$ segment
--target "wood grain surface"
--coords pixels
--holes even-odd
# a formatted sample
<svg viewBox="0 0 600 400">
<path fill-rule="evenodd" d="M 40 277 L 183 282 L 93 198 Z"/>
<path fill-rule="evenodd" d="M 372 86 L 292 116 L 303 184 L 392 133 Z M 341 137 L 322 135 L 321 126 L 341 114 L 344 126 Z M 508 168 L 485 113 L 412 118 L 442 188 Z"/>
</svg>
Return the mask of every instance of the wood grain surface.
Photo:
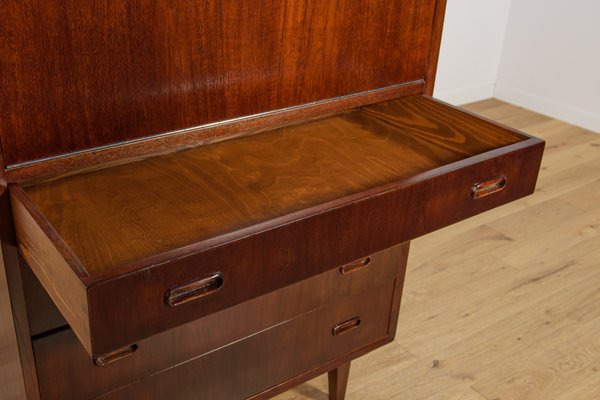
<svg viewBox="0 0 600 400">
<path fill-rule="evenodd" d="M 397 244 L 403 242 L 527 195 L 534 190 L 544 142 L 532 139 L 507 147 L 431 173 L 405 184 L 392 184 L 361 198 L 345 198 L 331 204 L 277 220 L 272 223 L 233 233 L 234 239 L 226 236 L 221 242 L 203 242 L 131 264 L 111 275 L 83 279 L 90 285 L 88 293 L 96 354 L 126 345 L 148 336 L 261 295 Z M 217 270 L 221 271 L 227 283 L 218 291 L 195 304 L 190 303 L 174 308 L 165 306 L 164 295 L 167 289 L 205 276 Z M 512 184 L 492 196 L 474 200 L 470 194 L 473 183 L 504 174 Z"/>
<path fill-rule="evenodd" d="M 42 390 L 50 398 L 92 398 L 183 363 L 287 321 L 294 319 L 342 299 L 356 296 L 390 284 L 394 281 L 398 282 L 394 291 L 394 299 L 388 299 L 393 306 L 388 312 L 398 314 L 397 303 L 400 297 L 408 252 L 408 244 L 404 244 L 373 255 L 370 267 L 345 275 L 335 269 L 252 300 L 224 310 L 138 342 L 138 351 L 131 356 L 104 367 L 97 367 L 91 362 L 88 354 L 82 347 L 72 333 L 50 334 L 33 340 Z M 392 337 L 395 326 L 395 316 L 388 316 L 394 323 L 389 332 Z M 61 376 L 78 377 L 70 380 L 57 379 Z M 290 348 L 288 352 L 303 351 L 299 349 Z M 383 309 L 377 312 L 385 313 Z"/>
<path fill-rule="evenodd" d="M 48 180 L 57 176 L 80 173 L 87 170 L 102 168 L 112 164 L 120 164 L 148 157 L 217 142 L 231 138 L 249 135 L 301 120 L 319 117 L 377 102 L 390 100 L 400 97 L 423 93 L 424 81 L 417 81 L 373 90 L 263 113 L 183 130 L 163 135 L 152 136 L 89 149 L 24 163 L 9 165 L 6 171 L 6 182 L 17 183 Z"/>
<path fill-rule="evenodd" d="M 438 61 L 441 44 L 441 40 L 445 17 L 446 6 L 447 0 L 437 0 L 435 7 L 435 15 L 433 20 L 429 51 L 427 69 L 425 81 L 425 87 L 423 93 L 428 96 L 433 96 L 434 90 L 435 80 L 438 65 Z"/>
<path fill-rule="evenodd" d="M 35 204 L 81 261 L 88 275 L 105 274 L 116 267 L 170 250 L 205 240 L 336 199 L 413 176 L 481 153 L 524 140 L 519 134 L 476 119 L 431 100 L 418 96 L 412 96 L 336 116 L 255 135 L 52 181 L 24 189 Z"/>
<path fill-rule="evenodd" d="M 0 25 L 0 36 L 7 39 L 0 42 L 0 85 L 4 88 L 0 101 L 0 131 L 6 165 L 10 165 L 128 140 L 160 134 L 220 121 L 410 82 L 424 81 L 427 73 L 432 43 L 432 28 L 436 4 L 435 0 L 369 1 L 340 0 L 333 2 L 302 0 L 242 2 L 236 0 L 169 2 L 150 0 L 111 3 L 79 0 L 40 2 L 28 0 L 1 3 L 0 13 L 8 23 Z"/>
<path fill-rule="evenodd" d="M 277 386 L 304 373 L 309 373 L 330 362 L 355 357 L 371 346 L 379 346 L 390 340 L 388 325 L 394 282 L 388 282 L 382 286 L 376 287 L 352 297 L 342 298 L 320 309 L 251 336 L 186 363 L 146 378 L 99 398 L 104 400 L 161 398 L 211 400 L 247 399 L 269 390 L 269 394 L 259 397 L 265 399 L 278 392 Z M 332 327 L 340 322 L 356 316 L 360 317 L 362 322 L 358 328 L 336 337 L 331 334 Z"/>
<path fill-rule="evenodd" d="M 73 263 L 68 255 L 69 251 L 52 229 L 42 215 L 36 210 L 29 207 L 28 199 L 19 187 L 15 187 L 11 192 L 11 201 L 19 252 L 70 325 L 73 326 L 84 347 L 91 352 L 90 328 L 87 291 L 78 274 L 72 269 Z"/>
<path fill-rule="evenodd" d="M 22 211 L 17 224 L 23 254 L 56 303 L 72 313 L 65 316 L 92 356 L 100 356 L 158 333 L 278 289 L 406 241 L 533 192 L 544 143 L 423 96 L 411 96 L 264 133 L 58 179 L 24 188 L 13 185 L 14 210 Z M 220 271 L 225 283 L 221 289 L 196 301 L 173 308 L 165 305 L 164 296 L 169 289 L 193 282 Z M 474 184 L 504 175 L 509 183 L 499 192 L 476 201 L 470 193 Z M 63 277 L 79 277 L 87 295 L 83 298 L 78 284 L 69 284 L 69 279 L 47 281 L 61 264 Z M 58 249 L 65 261 L 48 264 Z M 35 220 L 42 228 L 26 229 Z"/>
</svg>

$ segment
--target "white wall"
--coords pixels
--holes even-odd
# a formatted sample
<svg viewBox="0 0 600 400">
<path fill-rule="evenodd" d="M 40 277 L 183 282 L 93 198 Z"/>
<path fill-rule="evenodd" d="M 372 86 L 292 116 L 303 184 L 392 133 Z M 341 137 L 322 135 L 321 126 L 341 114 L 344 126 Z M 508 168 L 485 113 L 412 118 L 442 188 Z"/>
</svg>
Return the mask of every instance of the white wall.
<svg viewBox="0 0 600 400">
<path fill-rule="evenodd" d="M 600 133 L 600 0 L 514 0 L 511 5 L 494 97 L 498 98 L 524 107 L 595 131 Z"/>
<path fill-rule="evenodd" d="M 497 76 L 505 31 L 511 0 L 448 0 L 447 5 L 434 95 L 442 100 L 455 104 L 460 104 L 492 97 Z"/>
<path fill-rule="evenodd" d="M 461 104 L 494 97 L 600 133 L 600 0 L 448 0 L 434 96 L 454 104 Z"/>
</svg>

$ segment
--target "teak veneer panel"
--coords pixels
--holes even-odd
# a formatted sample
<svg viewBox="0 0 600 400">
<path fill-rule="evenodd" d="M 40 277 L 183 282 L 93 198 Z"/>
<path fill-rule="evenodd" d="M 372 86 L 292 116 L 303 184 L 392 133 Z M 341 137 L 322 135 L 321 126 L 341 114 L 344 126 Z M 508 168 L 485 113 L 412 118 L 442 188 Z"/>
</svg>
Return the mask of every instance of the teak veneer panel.
<svg viewBox="0 0 600 400">
<path fill-rule="evenodd" d="M 89 275 L 104 275 L 121 266 L 181 247 L 210 239 L 279 217 L 419 174 L 491 150 L 525 140 L 524 136 L 472 117 L 462 112 L 421 96 L 411 96 L 322 119 L 273 131 L 73 176 L 25 188 L 32 201 L 81 261 L 82 266 Z"/>
<path fill-rule="evenodd" d="M 396 1 L 356 0 L 265 0 L 261 1 L 217 0 L 168 1 L 144 0 L 108 2 L 83 0 L 43 1 L 24 0 L 1 2 L 0 14 L 5 22 L 0 27 L 0 86 L 3 90 L 0 100 L 0 133 L 5 164 L 12 165 L 217 122 L 407 83 L 423 83 L 429 76 L 431 51 L 440 36 L 432 37 L 437 1 L 409 0 Z"/>
</svg>

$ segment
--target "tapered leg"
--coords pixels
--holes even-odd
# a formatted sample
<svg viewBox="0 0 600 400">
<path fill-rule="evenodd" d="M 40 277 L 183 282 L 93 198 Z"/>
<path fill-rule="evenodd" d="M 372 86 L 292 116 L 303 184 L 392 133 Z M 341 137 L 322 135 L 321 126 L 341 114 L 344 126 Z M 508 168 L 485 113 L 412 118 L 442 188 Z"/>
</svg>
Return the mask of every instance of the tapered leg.
<svg viewBox="0 0 600 400">
<path fill-rule="evenodd" d="M 344 400 L 348 381 L 350 366 L 350 362 L 341 365 L 337 368 L 333 370 L 328 372 L 329 394 L 329 400 Z"/>
</svg>

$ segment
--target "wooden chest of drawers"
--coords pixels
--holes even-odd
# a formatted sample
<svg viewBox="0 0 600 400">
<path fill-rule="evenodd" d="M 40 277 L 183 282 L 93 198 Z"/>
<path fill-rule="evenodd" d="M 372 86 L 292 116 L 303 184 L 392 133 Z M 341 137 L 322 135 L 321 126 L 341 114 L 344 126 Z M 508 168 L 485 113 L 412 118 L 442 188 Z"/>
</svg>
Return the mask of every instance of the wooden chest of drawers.
<svg viewBox="0 0 600 400">
<path fill-rule="evenodd" d="M 444 10 L 444 1 L 350 2 L 331 7 L 320 1 L 272 2 L 250 7 L 243 2 L 199 1 L 173 4 L 142 0 L 135 5 L 91 10 L 86 2 L 48 2 L 35 13 L 25 3 L 7 6 L 6 18 L 21 22 L 6 30 L 16 42 L 11 46 L 0 45 L 0 56 L 12 62 L 0 64 L 0 76 L 8 90 L 1 126 L 4 156 L 2 211 L 13 223 L 1 237 L 28 397 L 50 399 L 224 399 L 267 398 L 319 374 L 330 371 L 331 399 L 343 399 L 350 360 L 394 339 L 410 240 L 534 192 L 544 142 L 430 98 Z M 33 111 L 37 123 L 19 113 L 25 106 Z M 39 66 L 23 63 L 25 56 L 38 60 Z M 35 96 L 39 81 L 46 91 Z"/>
</svg>

